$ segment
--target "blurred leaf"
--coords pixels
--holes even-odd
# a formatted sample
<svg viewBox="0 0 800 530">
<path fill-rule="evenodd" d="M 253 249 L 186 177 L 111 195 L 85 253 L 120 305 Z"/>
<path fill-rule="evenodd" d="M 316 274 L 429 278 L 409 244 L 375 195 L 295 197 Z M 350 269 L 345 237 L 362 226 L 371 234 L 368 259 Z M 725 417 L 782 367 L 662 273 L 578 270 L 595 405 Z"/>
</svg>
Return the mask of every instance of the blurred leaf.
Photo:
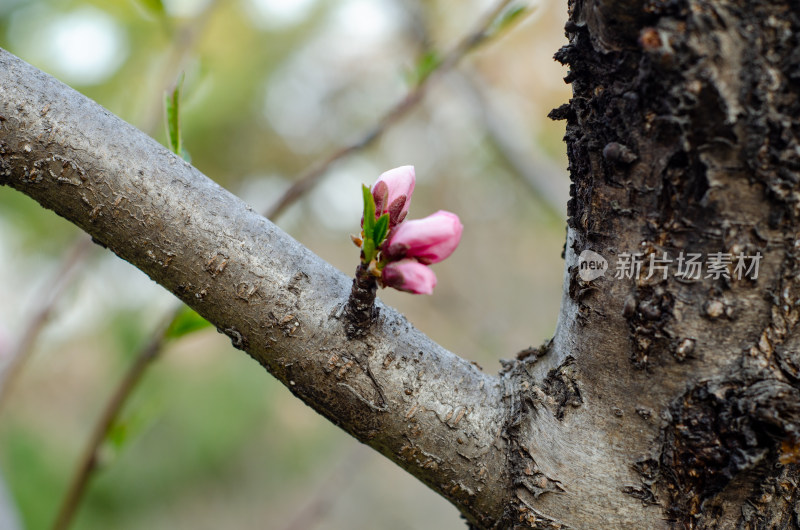
<svg viewBox="0 0 800 530">
<path fill-rule="evenodd" d="M 129 428 L 127 422 L 117 421 L 111 428 L 107 434 L 105 441 L 117 451 L 121 450 L 128 439 Z"/>
<path fill-rule="evenodd" d="M 165 335 L 166 338 L 176 339 L 199 330 L 211 327 L 210 323 L 197 313 L 188 307 L 184 307 L 184 310 L 177 316 L 168 329 Z"/>
<path fill-rule="evenodd" d="M 52 527 L 52 510 L 56 509 L 54 502 L 63 495 L 64 481 L 71 471 L 68 463 L 73 455 L 65 456 L 64 452 L 63 441 L 33 430 L 30 422 L 13 421 L 9 424 L 4 416 L 4 432 L 0 433 L 0 453 L 2 453 L 3 477 L 13 496 L 13 501 L 20 512 L 23 528 L 33 529 Z"/>
<path fill-rule="evenodd" d="M 501 14 L 498 17 L 487 32 L 487 36 L 493 36 L 509 28 L 514 24 L 522 19 L 524 15 L 528 14 L 531 10 L 530 6 L 524 5 L 512 5 Z"/>
<path fill-rule="evenodd" d="M 389 220 L 389 214 L 385 212 L 378 220 L 375 225 L 373 233 L 375 237 L 373 237 L 375 246 L 379 247 L 385 238 L 388 232 Z"/>
<path fill-rule="evenodd" d="M 428 50 L 418 60 L 412 71 L 407 74 L 407 81 L 411 86 L 416 86 L 422 83 L 432 73 L 438 68 L 441 63 L 441 58 L 435 50 Z"/>
<path fill-rule="evenodd" d="M 181 75 L 172 91 L 166 94 L 166 112 L 167 128 L 168 144 L 171 151 L 188 161 L 188 154 L 183 147 L 180 123 L 180 103 L 184 74 Z"/>
<path fill-rule="evenodd" d="M 118 418 L 106 434 L 103 447 L 101 447 L 102 463 L 105 467 L 112 463 L 131 442 L 140 437 L 153 425 L 162 413 L 162 404 L 153 400 L 151 395 L 149 400 L 137 406 L 129 413 Z"/>
<path fill-rule="evenodd" d="M 127 309 L 119 309 L 108 315 L 111 324 L 107 328 L 112 334 L 111 336 L 118 352 L 126 359 L 144 346 L 145 338 L 150 324 L 144 322 L 144 313 L 137 309 L 129 308 Z"/>
<path fill-rule="evenodd" d="M 162 0 L 138 0 L 140 4 L 150 11 L 160 16 L 166 16 L 165 8 Z"/>
</svg>

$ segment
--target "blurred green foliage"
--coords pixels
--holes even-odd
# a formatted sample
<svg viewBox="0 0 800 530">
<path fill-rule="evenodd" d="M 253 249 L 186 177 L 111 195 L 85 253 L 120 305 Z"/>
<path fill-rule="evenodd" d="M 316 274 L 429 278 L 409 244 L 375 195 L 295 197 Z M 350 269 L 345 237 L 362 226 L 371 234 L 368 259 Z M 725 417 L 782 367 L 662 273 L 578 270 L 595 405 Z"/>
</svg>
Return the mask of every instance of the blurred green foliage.
<svg viewBox="0 0 800 530">
<path fill-rule="evenodd" d="M 167 338 L 177 339 L 184 336 L 209 327 L 211 324 L 196 312 L 185 306 L 171 324 L 166 333 Z"/>
</svg>

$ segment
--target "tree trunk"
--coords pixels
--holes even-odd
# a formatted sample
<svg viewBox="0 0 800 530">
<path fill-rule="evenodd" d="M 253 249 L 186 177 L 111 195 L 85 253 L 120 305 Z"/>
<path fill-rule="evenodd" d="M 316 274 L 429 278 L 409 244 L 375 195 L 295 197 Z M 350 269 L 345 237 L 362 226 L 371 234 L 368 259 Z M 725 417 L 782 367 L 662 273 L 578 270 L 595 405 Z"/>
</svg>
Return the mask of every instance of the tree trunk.
<svg viewBox="0 0 800 530">
<path fill-rule="evenodd" d="M 559 423 L 564 437 L 584 441 L 569 462 L 580 460 L 593 469 L 564 487 L 573 493 L 596 496 L 601 486 L 610 512 L 621 493 L 638 500 L 651 519 L 646 526 L 774 528 L 797 525 L 797 440 L 800 417 L 800 358 L 796 328 L 800 298 L 798 221 L 800 149 L 798 142 L 800 27 L 797 2 L 689 2 L 573 2 L 567 30 L 571 42 L 557 53 L 557 59 L 569 65 L 574 98 L 552 114 L 566 120 L 572 182 L 566 259 L 565 295 L 551 367 L 572 356 L 584 405 Z M 611 272 L 588 285 L 573 267 L 585 249 L 592 249 L 618 265 L 638 253 L 643 263 L 640 277 L 616 278 Z M 705 265 L 699 279 L 677 276 L 680 256 L 701 255 Z M 738 256 L 760 256 L 758 277 L 734 274 Z M 549 495 L 539 504 L 545 513 L 569 511 L 568 495 Z M 732 262 L 722 275 L 707 267 L 715 259 Z M 535 451 L 531 456 L 540 465 L 555 458 Z M 666 279 L 658 265 L 672 260 Z M 571 506 L 575 511 L 595 509 L 580 502 Z M 758 259 L 744 259 L 747 268 Z"/>
<path fill-rule="evenodd" d="M 568 44 L 555 57 L 569 66 L 574 98 L 551 115 L 565 120 L 572 181 L 562 307 L 554 340 L 505 364 L 500 374 L 492 377 L 428 340 L 391 309 L 378 304 L 378 317 L 364 333 L 350 339 L 342 316 L 351 282 L 158 144 L 68 88 L 4 52 L 0 56 L 0 183 L 15 187 L 75 223 L 193 307 L 315 409 L 416 476 L 456 505 L 475 528 L 768 528 L 797 526 L 798 440 L 800 425 L 800 345 L 799 210 L 800 18 L 797 2 L 615 1 L 571 1 Z M 590 279 L 578 263 L 589 249 L 611 264 L 604 276 Z M 700 256 L 699 275 L 678 275 L 690 256 Z M 641 271 L 622 267 L 640 261 Z"/>
</svg>

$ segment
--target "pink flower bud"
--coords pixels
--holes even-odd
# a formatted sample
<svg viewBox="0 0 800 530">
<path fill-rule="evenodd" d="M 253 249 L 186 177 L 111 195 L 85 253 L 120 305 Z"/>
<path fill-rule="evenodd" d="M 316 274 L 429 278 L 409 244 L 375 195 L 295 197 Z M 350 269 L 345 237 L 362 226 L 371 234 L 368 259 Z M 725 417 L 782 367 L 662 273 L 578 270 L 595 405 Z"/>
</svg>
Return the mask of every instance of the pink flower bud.
<svg viewBox="0 0 800 530">
<path fill-rule="evenodd" d="M 415 258 L 423 264 L 430 264 L 439 262 L 451 255 L 459 243 L 463 228 L 458 216 L 450 212 L 441 210 L 425 218 L 408 221 L 397 226 L 390 238 L 384 246 L 384 251 L 389 260 L 393 261 L 408 257 Z"/>
<path fill-rule="evenodd" d="M 407 259 L 389 263 L 383 268 L 382 275 L 382 281 L 385 286 L 392 287 L 399 290 L 409 292 L 416 294 L 432 294 L 437 281 L 435 274 L 428 266 L 424 265 L 413 259 Z"/>
<path fill-rule="evenodd" d="M 415 172 L 413 166 L 403 166 L 382 173 L 371 189 L 376 205 L 376 218 L 388 212 L 390 216 L 390 226 L 394 226 L 403 221 L 407 214 L 411 198 L 415 185 Z"/>
</svg>

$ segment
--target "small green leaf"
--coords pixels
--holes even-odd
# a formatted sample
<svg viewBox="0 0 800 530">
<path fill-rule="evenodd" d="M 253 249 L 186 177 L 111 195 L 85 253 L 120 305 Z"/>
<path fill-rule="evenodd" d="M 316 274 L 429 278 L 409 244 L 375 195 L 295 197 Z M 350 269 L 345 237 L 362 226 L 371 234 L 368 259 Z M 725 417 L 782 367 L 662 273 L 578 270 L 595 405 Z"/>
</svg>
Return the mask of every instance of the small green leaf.
<svg viewBox="0 0 800 530">
<path fill-rule="evenodd" d="M 413 86 L 418 86 L 428 78 L 441 64 L 441 58 L 435 50 L 428 50 L 419 58 L 412 71 L 407 73 L 407 82 Z"/>
<path fill-rule="evenodd" d="M 389 228 L 377 228 L 382 222 L 380 219 L 376 224 L 375 213 L 375 200 L 369 187 L 362 184 L 362 190 L 364 205 L 364 210 L 363 231 L 364 235 L 362 244 L 363 264 L 368 265 L 375 257 L 377 253 L 377 248 L 381 241 L 374 237 L 378 234 L 385 238 L 385 231 Z M 387 217 L 386 226 L 388 227 L 388 214 L 381 217 Z"/>
<path fill-rule="evenodd" d="M 362 184 L 362 189 L 364 205 L 364 209 L 363 213 L 364 219 L 364 224 L 363 226 L 366 238 L 368 237 L 373 233 L 375 221 L 375 205 L 374 198 L 369 187 Z"/>
<path fill-rule="evenodd" d="M 189 308 L 185 306 L 182 312 L 175 318 L 166 332 L 165 337 L 169 339 L 176 339 L 197 331 L 211 326 L 211 324 L 197 313 Z"/>
<path fill-rule="evenodd" d="M 184 76 L 182 73 L 172 91 L 166 94 L 166 110 L 167 132 L 169 147 L 172 152 L 187 160 L 188 155 L 182 145 L 182 138 L 180 122 L 180 101 Z"/>
<path fill-rule="evenodd" d="M 106 438 L 106 442 L 110 444 L 115 450 L 120 450 L 128 439 L 129 431 L 127 422 L 117 422 L 112 425 L 107 434 Z"/>
<path fill-rule="evenodd" d="M 489 36 L 495 35 L 507 29 L 522 18 L 522 15 L 528 14 L 532 9 L 526 5 L 512 5 L 498 17 L 487 32 Z"/>
<path fill-rule="evenodd" d="M 126 411 L 115 420 L 106 434 L 103 445 L 104 464 L 108 465 L 112 461 L 132 442 L 143 435 L 157 420 L 161 415 L 163 407 L 161 403 L 152 399 L 128 407 Z"/>
<path fill-rule="evenodd" d="M 149 10 L 163 17 L 166 13 L 164 5 L 162 0 L 139 0 L 139 3 Z"/>
<path fill-rule="evenodd" d="M 378 219 L 375 225 L 373 233 L 373 238 L 375 246 L 378 247 L 382 244 L 388 232 L 389 222 L 389 214 L 385 213 Z"/>
<path fill-rule="evenodd" d="M 376 255 L 376 250 L 374 242 L 371 238 L 365 238 L 362 247 L 363 259 L 362 264 L 368 265 Z"/>
</svg>

